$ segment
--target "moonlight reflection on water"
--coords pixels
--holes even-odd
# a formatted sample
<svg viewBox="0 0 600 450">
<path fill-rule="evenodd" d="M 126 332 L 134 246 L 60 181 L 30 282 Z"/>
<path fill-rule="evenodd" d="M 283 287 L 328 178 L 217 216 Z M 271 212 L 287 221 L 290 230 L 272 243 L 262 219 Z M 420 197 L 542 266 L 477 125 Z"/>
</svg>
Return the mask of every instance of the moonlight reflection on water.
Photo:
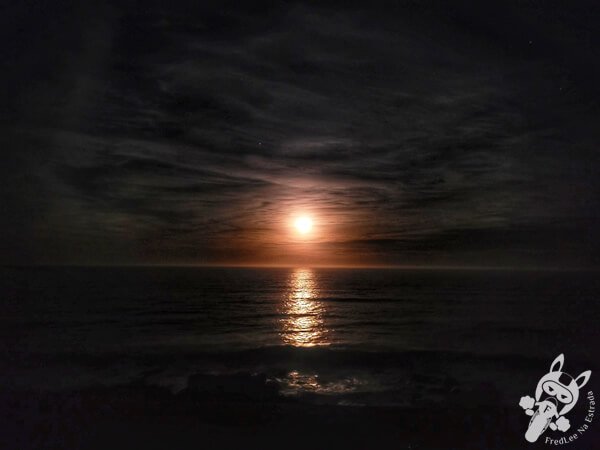
<svg viewBox="0 0 600 450">
<path fill-rule="evenodd" d="M 318 287 L 316 283 L 314 273 L 309 269 L 295 269 L 290 276 L 289 286 L 282 303 L 281 336 L 285 344 L 300 347 L 307 347 L 328 344 L 327 335 L 323 317 L 325 310 L 323 303 L 318 300 Z"/>
</svg>

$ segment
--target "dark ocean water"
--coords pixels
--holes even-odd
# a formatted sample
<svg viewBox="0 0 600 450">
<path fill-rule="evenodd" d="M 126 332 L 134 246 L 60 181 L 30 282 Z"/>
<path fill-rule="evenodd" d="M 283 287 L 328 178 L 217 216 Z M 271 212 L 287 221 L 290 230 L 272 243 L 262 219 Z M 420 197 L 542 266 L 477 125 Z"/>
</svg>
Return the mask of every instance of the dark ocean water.
<svg viewBox="0 0 600 450">
<path fill-rule="evenodd" d="M 484 399 L 512 404 L 529 391 L 559 353 L 566 355 L 566 370 L 596 369 L 598 362 L 600 281 L 596 273 L 483 271 L 183 268 L 5 268 L 1 269 L 0 294 L 0 347 L 3 361 L 0 382 L 7 389 L 65 389 L 134 382 L 167 386 L 174 391 L 184 389 L 191 374 L 225 375 L 237 373 L 262 374 L 280 387 L 281 394 L 312 402 L 347 404 L 382 404 L 410 406 L 453 398 L 468 403 Z"/>
</svg>

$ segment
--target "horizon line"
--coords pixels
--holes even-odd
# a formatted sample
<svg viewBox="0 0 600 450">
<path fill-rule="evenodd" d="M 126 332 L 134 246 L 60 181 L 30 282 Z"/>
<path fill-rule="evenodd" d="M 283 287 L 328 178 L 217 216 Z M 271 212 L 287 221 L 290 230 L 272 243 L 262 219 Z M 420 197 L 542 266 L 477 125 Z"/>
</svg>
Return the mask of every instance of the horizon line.
<svg viewBox="0 0 600 450">
<path fill-rule="evenodd" d="M 567 267 L 545 266 L 486 266 L 464 265 L 416 265 L 382 264 L 362 265 L 324 264 L 264 264 L 224 263 L 205 264 L 201 263 L 117 263 L 113 264 L 97 263 L 42 263 L 40 264 L 1 264 L 2 267 L 34 268 L 39 267 L 75 267 L 79 268 L 92 267 L 104 268 L 115 267 L 131 268 L 140 267 L 205 268 L 275 269 L 335 269 L 358 270 L 454 270 L 481 271 L 543 271 L 588 272 L 599 271 L 600 267 Z"/>
</svg>

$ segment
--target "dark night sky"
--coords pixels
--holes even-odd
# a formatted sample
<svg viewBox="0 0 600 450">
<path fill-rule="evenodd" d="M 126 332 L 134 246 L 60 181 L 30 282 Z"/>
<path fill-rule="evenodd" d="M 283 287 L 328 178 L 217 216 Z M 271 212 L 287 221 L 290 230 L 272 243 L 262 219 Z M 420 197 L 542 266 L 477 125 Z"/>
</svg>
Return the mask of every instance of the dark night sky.
<svg viewBox="0 0 600 450">
<path fill-rule="evenodd" d="M 168 2 L 120 2 L 83 6 L 79 2 L 11 1 L 1 6 L 2 60 L 1 80 L 0 252 L 3 263 L 130 263 L 407 264 L 430 265 L 597 267 L 600 262 L 599 214 L 600 70 L 600 2 L 503 1 L 468 2 L 424 1 L 318 3 L 234 3 L 172 0 Z M 313 215 L 316 233 L 311 241 L 299 241 L 289 234 L 289 219 L 300 212 Z"/>
</svg>

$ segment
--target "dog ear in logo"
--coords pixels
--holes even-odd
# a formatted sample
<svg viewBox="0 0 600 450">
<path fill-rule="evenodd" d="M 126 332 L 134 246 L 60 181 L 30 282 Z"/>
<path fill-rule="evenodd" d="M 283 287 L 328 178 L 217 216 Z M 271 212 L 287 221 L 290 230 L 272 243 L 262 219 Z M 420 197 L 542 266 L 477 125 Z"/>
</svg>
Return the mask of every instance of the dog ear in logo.
<svg viewBox="0 0 600 450">
<path fill-rule="evenodd" d="M 581 373 L 575 380 L 576 383 L 578 388 L 580 389 L 588 382 L 591 375 L 591 370 L 587 370 L 587 371 Z"/>
<path fill-rule="evenodd" d="M 560 372 L 564 364 L 564 354 L 560 354 L 552 363 L 550 368 L 550 372 Z"/>
</svg>

